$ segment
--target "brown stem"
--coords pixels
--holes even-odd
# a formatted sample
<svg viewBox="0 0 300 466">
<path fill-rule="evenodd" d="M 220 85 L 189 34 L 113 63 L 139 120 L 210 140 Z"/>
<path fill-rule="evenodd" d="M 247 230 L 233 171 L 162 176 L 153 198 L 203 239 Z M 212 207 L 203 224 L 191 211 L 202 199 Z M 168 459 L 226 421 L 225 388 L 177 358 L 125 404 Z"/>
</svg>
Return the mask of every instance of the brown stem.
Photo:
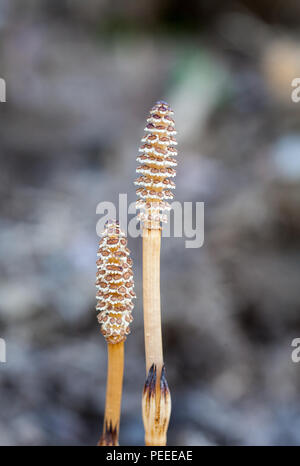
<svg viewBox="0 0 300 466">
<path fill-rule="evenodd" d="M 124 342 L 113 344 L 108 342 L 108 360 L 107 377 L 106 400 L 104 420 L 103 431 L 101 438 L 98 444 L 100 446 L 107 446 L 118 445 L 120 417 L 122 393 L 122 389 L 124 365 Z"/>
</svg>

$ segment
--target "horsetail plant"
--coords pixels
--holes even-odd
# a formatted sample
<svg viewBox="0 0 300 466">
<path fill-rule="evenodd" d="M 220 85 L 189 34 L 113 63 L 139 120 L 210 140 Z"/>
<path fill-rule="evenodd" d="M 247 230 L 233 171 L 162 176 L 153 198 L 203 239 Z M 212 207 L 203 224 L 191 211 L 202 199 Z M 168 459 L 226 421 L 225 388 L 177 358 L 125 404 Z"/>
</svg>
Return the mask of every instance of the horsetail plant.
<svg viewBox="0 0 300 466">
<path fill-rule="evenodd" d="M 158 101 L 151 110 L 145 130 L 147 134 L 143 137 L 137 160 L 141 164 L 136 171 L 140 175 L 134 183 L 139 186 L 136 192 L 140 198 L 135 205 L 140 209 L 139 218 L 142 224 L 143 238 L 143 290 L 144 330 L 147 376 L 142 399 L 142 410 L 145 433 L 145 445 L 166 445 L 167 432 L 171 411 L 171 400 L 170 393 L 166 379 L 163 358 L 161 323 L 160 277 L 161 222 L 168 222 L 166 213 L 171 207 L 167 200 L 174 198 L 171 190 L 175 188 L 175 184 L 170 178 L 175 177 L 176 173 L 175 167 L 177 163 L 174 157 L 178 153 L 173 146 L 177 144 L 175 137 L 176 133 L 172 110 L 166 102 Z"/>
<path fill-rule="evenodd" d="M 107 221 L 99 243 L 97 266 L 97 275 L 96 286 L 98 290 L 96 297 L 97 301 L 96 310 L 99 311 L 98 320 L 101 325 L 101 331 L 108 344 L 108 359 L 107 376 L 106 399 L 103 431 L 98 446 L 117 446 L 118 444 L 121 405 L 124 363 L 124 342 L 130 332 L 129 326 L 132 321 L 133 298 L 135 297 L 131 258 L 124 232 L 120 228 L 117 221 Z"/>
</svg>

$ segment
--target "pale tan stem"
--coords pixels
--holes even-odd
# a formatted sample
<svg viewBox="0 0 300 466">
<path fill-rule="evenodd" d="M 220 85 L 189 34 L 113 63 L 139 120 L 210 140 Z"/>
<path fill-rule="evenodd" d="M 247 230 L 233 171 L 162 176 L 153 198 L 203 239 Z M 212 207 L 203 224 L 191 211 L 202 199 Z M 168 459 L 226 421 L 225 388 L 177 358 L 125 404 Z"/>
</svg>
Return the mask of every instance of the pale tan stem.
<svg viewBox="0 0 300 466">
<path fill-rule="evenodd" d="M 152 363 L 156 365 L 158 381 L 163 364 L 162 334 L 161 327 L 161 313 L 160 290 L 160 259 L 161 231 L 158 229 L 143 229 L 143 296 L 144 318 L 144 330 L 146 361 L 146 369 L 147 375 Z"/>
<path fill-rule="evenodd" d="M 161 230 L 143 228 L 143 295 L 144 317 L 144 328 L 147 378 L 144 390 L 142 405 L 143 420 L 145 429 L 145 442 L 147 446 L 155 446 L 166 445 L 167 433 L 171 410 L 171 401 L 169 389 L 166 380 L 163 359 L 161 319 L 160 284 L 160 260 Z"/>
<path fill-rule="evenodd" d="M 124 342 L 113 344 L 108 342 L 108 358 L 107 377 L 106 398 L 103 433 L 98 445 L 118 445 L 119 428 L 121 407 L 124 361 Z"/>
</svg>

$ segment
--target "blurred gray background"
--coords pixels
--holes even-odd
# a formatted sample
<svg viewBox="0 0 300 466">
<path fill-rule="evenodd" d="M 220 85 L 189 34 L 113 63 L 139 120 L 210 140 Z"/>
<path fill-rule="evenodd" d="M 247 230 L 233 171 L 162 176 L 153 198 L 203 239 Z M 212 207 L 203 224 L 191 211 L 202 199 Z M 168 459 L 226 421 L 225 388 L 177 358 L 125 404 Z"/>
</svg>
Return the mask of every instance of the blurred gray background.
<svg viewBox="0 0 300 466">
<path fill-rule="evenodd" d="M 165 0 L 140 1 L 76 0 L 0 0 L 0 75 L 7 83 L 7 103 L 0 103 L 0 336 L 7 341 L 7 364 L 0 364 L 0 445 L 95 445 L 102 429 L 106 376 L 106 342 L 100 334 L 95 311 L 95 263 L 98 238 L 96 234 L 96 205 L 103 200 L 118 203 L 118 193 L 128 193 L 128 202 L 135 201 L 135 159 L 149 109 L 157 99 L 166 99 L 175 110 L 179 147 L 176 201 L 205 201 L 205 243 L 201 249 L 186 249 L 183 237 L 162 240 L 161 277 L 165 361 L 173 403 L 169 435 L 169 445 L 300 445 L 300 365 L 291 361 L 291 340 L 300 336 L 300 240 L 300 105 L 291 101 L 291 80 L 300 76 L 300 3 L 295 0 L 177 1 Z M 126 360 L 120 441 L 124 445 L 143 445 L 140 399 L 145 377 L 141 288 L 141 239 L 128 238 L 135 266 L 137 298 L 131 335 L 126 342 Z"/>
</svg>

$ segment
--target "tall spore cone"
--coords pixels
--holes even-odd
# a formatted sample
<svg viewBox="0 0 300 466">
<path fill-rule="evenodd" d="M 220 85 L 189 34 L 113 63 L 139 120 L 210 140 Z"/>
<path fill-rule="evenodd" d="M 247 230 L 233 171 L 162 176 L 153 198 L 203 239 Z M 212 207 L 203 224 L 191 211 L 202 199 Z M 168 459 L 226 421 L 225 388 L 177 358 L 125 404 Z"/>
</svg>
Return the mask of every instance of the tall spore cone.
<svg viewBox="0 0 300 466">
<path fill-rule="evenodd" d="M 132 268 L 132 261 L 129 256 L 130 252 L 127 246 L 127 240 L 124 233 L 120 228 L 117 221 L 108 221 L 105 226 L 99 245 L 97 265 L 97 275 L 96 286 L 98 290 L 96 308 L 99 312 L 98 320 L 101 325 L 101 331 L 107 341 L 108 353 L 107 382 L 105 411 L 102 435 L 98 443 L 99 446 L 114 446 L 118 445 L 124 364 L 124 342 L 130 331 L 130 324 L 132 320 L 133 298 L 135 298 Z"/>
<path fill-rule="evenodd" d="M 98 320 L 101 325 L 101 332 L 109 343 L 118 343 L 126 340 L 127 335 L 130 333 L 130 324 L 133 320 L 132 315 L 133 304 L 132 301 L 135 297 L 132 267 L 132 261 L 129 256 L 130 252 L 127 246 L 127 240 L 124 233 L 120 228 L 118 222 L 113 221 L 109 221 L 106 225 L 99 243 L 97 266 L 97 277 L 96 286 L 98 290 L 96 297 L 97 301 L 96 310 L 101 312 L 98 315 Z"/>
<path fill-rule="evenodd" d="M 161 223 L 167 221 L 166 213 L 171 207 L 168 200 L 173 199 L 172 191 L 175 187 L 173 179 L 176 174 L 175 168 L 177 164 L 175 157 L 177 155 L 175 135 L 175 124 L 172 117 L 173 112 L 167 103 L 159 101 L 151 109 L 145 130 L 146 134 L 139 149 L 140 153 L 136 160 L 142 164 L 136 168 L 140 176 L 134 183 L 139 186 L 136 192 L 140 199 L 135 204 L 141 211 L 139 215 L 142 225 L 143 249 L 143 302 L 146 369 L 147 377 L 143 395 L 142 406 L 146 445 L 165 445 L 171 410 L 171 398 L 165 375 L 163 355 L 161 321 L 160 282 Z"/>
<path fill-rule="evenodd" d="M 160 229 L 161 223 L 167 221 L 166 213 L 170 208 L 169 200 L 173 199 L 173 195 L 172 191 L 175 187 L 175 183 L 170 179 L 176 176 L 176 169 L 177 163 L 174 157 L 177 155 L 177 151 L 173 146 L 177 144 L 175 137 L 176 134 L 174 121 L 172 117 L 174 113 L 166 102 L 158 101 L 152 108 L 145 128 L 146 134 L 142 139 L 142 143 L 139 149 L 140 154 L 138 155 L 137 161 L 142 164 L 137 167 L 136 171 L 140 175 L 134 183 L 139 186 L 136 192 L 140 199 L 136 202 L 136 207 L 141 210 L 139 217 L 143 223 L 145 228 L 154 229 Z"/>
</svg>

